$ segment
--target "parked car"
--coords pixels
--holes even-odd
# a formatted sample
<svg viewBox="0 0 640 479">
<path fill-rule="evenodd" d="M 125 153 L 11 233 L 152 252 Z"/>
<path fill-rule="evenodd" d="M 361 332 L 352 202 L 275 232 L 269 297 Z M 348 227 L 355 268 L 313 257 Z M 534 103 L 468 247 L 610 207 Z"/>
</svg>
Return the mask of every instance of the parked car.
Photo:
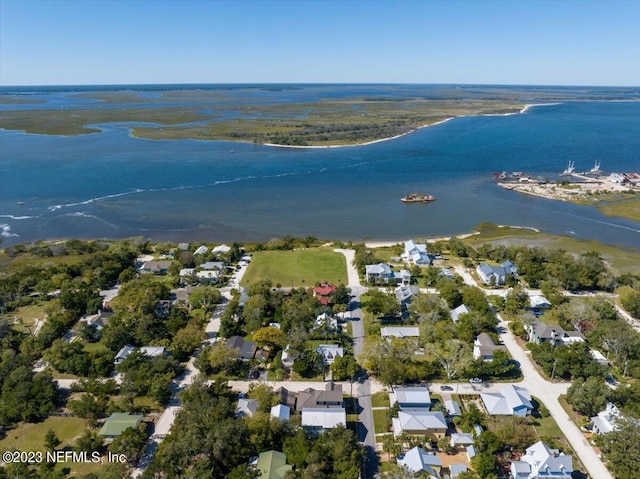
<svg viewBox="0 0 640 479">
<path fill-rule="evenodd" d="M 452 391 L 453 389 L 453 387 L 446 385 L 442 385 L 441 387 L 440 385 L 440 390 L 443 391 Z"/>
<path fill-rule="evenodd" d="M 251 369 L 249 373 L 249 379 L 253 379 L 254 380 L 259 378 L 260 376 L 260 371 L 259 371 L 255 369 Z"/>
<path fill-rule="evenodd" d="M 474 384 L 478 384 L 483 383 L 483 380 L 481 378 L 475 377 L 469 380 L 470 383 Z"/>
</svg>

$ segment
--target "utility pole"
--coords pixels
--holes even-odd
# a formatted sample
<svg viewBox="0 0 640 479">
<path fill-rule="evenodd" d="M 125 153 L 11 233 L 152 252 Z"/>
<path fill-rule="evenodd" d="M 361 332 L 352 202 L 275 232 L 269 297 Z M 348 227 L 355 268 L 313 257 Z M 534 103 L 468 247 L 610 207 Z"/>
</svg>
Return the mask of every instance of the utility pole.
<svg viewBox="0 0 640 479">
<path fill-rule="evenodd" d="M 557 363 L 557 358 L 556 360 L 555 358 L 554 363 L 551 376 L 551 380 L 553 380 L 554 376 Z"/>
</svg>

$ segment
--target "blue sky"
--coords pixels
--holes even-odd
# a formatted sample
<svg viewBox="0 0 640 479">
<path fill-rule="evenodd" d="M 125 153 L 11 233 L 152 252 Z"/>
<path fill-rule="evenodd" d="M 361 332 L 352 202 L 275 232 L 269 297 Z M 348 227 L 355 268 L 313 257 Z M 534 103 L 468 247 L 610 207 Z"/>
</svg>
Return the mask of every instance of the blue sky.
<svg viewBox="0 0 640 479">
<path fill-rule="evenodd" d="M 117 84 L 154 83 L 268 83 L 272 82 L 455 83 L 640 86 L 640 0 L 583 1 L 579 0 L 551 1 L 425 1 L 274 1 L 64 0 L 0 0 L 0 85 Z"/>
</svg>

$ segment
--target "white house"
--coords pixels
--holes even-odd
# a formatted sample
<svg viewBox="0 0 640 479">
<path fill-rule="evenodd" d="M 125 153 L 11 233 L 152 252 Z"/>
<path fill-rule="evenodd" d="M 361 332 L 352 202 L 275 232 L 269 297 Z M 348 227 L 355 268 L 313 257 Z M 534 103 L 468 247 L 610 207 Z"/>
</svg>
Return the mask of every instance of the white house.
<svg viewBox="0 0 640 479">
<path fill-rule="evenodd" d="M 212 252 L 218 254 L 223 254 L 228 253 L 231 249 L 230 247 L 224 244 L 223 244 L 213 248 Z"/>
<path fill-rule="evenodd" d="M 398 418 L 392 418 L 393 431 L 395 437 L 399 437 L 404 433 L 411 435 L 429 436 L 433 439 L 439 439 L 445 436 L 448 425 L 441 411 L 412 410 L 409 411 L 398 411 Z"/>
<path fill-rule="evenodd" d="M 547 300 L 547 298 L 541 295 L 531 295 L 530 298 L 530 308 L 533 309 L 546 309 L 552 307 L 551 303 Z"/>
<path fill-rule="evenodd" d="M 517 268 L 511 261 L 505 261 L 499 267 L 491 266 L 485 263 L 481 263 L 476 269 L 478 275 L 484 284 L 504 285 L 508 276 L 511 275 L 515 277 L 517 274 Z"/>
<path fill-rule="evenodd" d="M 591 418 L 592 430 L 594 434 L 607 434 L 615 430 L 617 421 L 622 418 L 622 416 L 618 408 L 613 403 L 609 402 L 606 406 L 605 410 L 601 411 L 595 416 Z"/>
<path fill-rule="evenodd" d="M 467 314 L 471 312 L 469 308 L 465 305 L 463 304 L 455 308 L 450 311 L 450 315 L 453 322 L 456 323 L 458 320 L 460 315 L 465 314 Z"/>
<path fill-rule="evenodd" d="M 384 338 L 393 337 L 400 338 L 415 337 L 419 337 L 419 327 L 415 326 L 401 326 L 397 327 L 381 327 L 381 337 Z"/>
<path fill-rule="evenodd" d="M 126 345 L 120 349 L 116 355 L 114 360 L 114 364 L 117 365 L 124 361 L 134 350 L 139 349 L 140 352 L 150 357 L 164 356 L 166 353 L 165 347 L 156 347 L 148 346 L 137 348 L 131 345 Z"/>
<path fill-rule="evenodd" d="M 404 243 L 404 252 L 401 257 L 406 261 L 411 264 L 422 266 L 427 266 L 431 264 L 431 261 L 427 253 L 426 248 L 426 244 L 416 244 L 412 239 Z"/>
<path fill-rule="evenodd" d="M 394 386 L 389 394 L 390 404 L 393 407 L 397 402 L 401 410 L 424 410 L 428 411 L 432 404 L 428 387 L 424 386 Z"/>
<path fill-rule="evenodd" d="M 481 393 L 480 397 L 489 415 L 510 415 L 524 417 L 531 413 L 533 409 L 531 401 L 531 396 L 528 390 L 519 386 L 507 385 L 502 388 L 501 393 Z"/>
<path fill-rule="evenodd" d="M 550 448 L 541 441 L 539 441 L 527 449 L 519 461 L 512 461 L 510 473 L 512 479 L 546 479 L 550 478 L 559 479 L 571 479 L 573 471 L 572 456 L 561 453 L 557 450 Z"/>
<path fill-rule="evenodd" d="M 320 433 L 328 429 L 333 429 L 340 425 L 346 426 L 346 410 L 342 407 L 317 407 L 315 408 L 303 408 L 302 411 L 301 424 L 306 431 L 314 433 Z"/>
<path fill-rule="evenodd" d="M 216 282 L 218 281 L 220 276 L 220 272 L 217 270 L 206 270 L 202 271 L 198 271 L 196 272 L 196 276 L 200 282 Z"/>
<path fill-rule="evenodd" d="M 397 458 L 397 463 L 414 473 L 424 472 L 427 473 L 430 479 L 434 478 L 438 479 L 442 476 L 440 474 L 442 467 L 441 459 L 433 453 L 429 453 L 420 447 L 416 446 L 403 455 L 399 455 Z"/>
<path fill-rule="evenodd" d="M 204 254 L 208 251 L 208 247 L 204 245 L 201 245 L 194 251 L 194 255 L 199 255 Z"/>
<path fill-rule="evenodd" d="M 337 357 L 344 357 L 344 350 L 343 348 L 333 344 L 324 344 L 318 346 L 315 351 L 322 355 L 324 363 L 328 365 L 332 364 Z"/>
<path fill-rule="evenodd" d="M 239 398 L 237 406 L 235 412 L 235 417 L 253 416 L 257 412 L 258 408 L 258 402 L 253 399 Z"/>
<path fill-rule="evenodd" d="M 395 273 L 387 263 L 378 263 L 380 264 L 369 265 L 365 265 L 365 280 L 368 282 L 379 282 L 404 285 L 409 285 L 411 278 L 410 272 L 404 269 L 396 272 Z"/>
<path fill-rule="evenodd" d="M 290 419 L 291 408 L 287 405 L 279 404 L 280 405 L 273 406 L 270 411 L 270 416 L 277 419 L 285 421 Z"/>
</svg>

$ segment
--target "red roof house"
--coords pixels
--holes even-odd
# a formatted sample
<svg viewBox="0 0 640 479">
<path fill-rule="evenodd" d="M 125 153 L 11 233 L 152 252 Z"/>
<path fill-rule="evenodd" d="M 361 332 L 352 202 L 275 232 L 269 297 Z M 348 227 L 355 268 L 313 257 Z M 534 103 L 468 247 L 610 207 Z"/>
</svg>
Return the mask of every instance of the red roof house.
<svg viewBox="0 0 640 479">
<path fill-rule="evenodd" d="M 321 304 L 326 306 L 331 304 L 330 296 L 335 293 L 337 289 L 335 285 L 325 282 L 323 282 L 318 286 L 313 289 L 314 294 L 317 298 Z"/>
</svg>

